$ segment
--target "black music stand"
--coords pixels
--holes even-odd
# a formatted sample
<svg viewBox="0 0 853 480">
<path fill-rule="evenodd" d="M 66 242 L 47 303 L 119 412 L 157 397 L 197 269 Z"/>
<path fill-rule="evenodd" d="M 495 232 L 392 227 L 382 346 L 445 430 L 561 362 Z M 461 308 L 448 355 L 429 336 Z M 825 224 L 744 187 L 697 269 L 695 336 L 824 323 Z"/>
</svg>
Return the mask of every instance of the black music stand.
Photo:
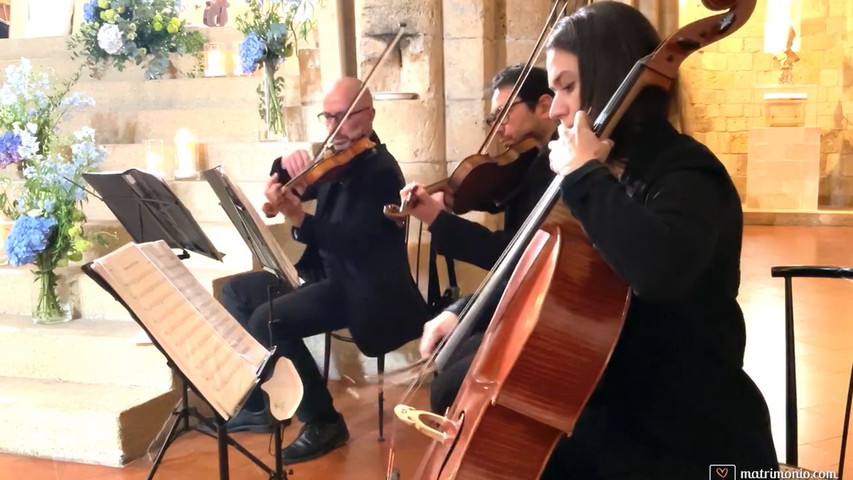
<svg viewBox="0 0 853 480">
<path fill-rule="evenodd" d="M 194 251 L 213 259 L 221 261 L 225 254 L 218 252 L 192 215 L 163 180 L 149 173 L 132 168 L 123 172 L 87 173 L 82 176 L 100 194 L 98 198 L 102 200 L 128 232 L 135 243 L 142 243 L 159 240 L 163 240 L 172 248 L 184 250 L 179 258 L 184 259 L 188 258 L 187 250 Z"/>
<path fill-rule="evenodd" d="M 262 222 L 256 211 L 249 204 L 247 199 L 238 186 L 233 184 L 221 167 L 215 167 L 202 173 L 220 201 L 221 206 L 238 231 L 252 253 L 258 260 L 263 267 L 278 277 L 281 282 L 287 280 L 295 289 L 302 283 L 295 268 L 284 254 L 266 226 Z"/>
<path fill-rule="evenodd" d="M 95 190 L 99 199 L 105 203 L 136 243 L 164 240 L 171 248 L 183 250 L 178 258 L 188 259 L 190 250 L 220 261 L 225 255 L 217 250 L 189 211 L 163 180 L 147 172 L 132 168 L 122 172 L 96 172 L 83 174 L 84 178 Z M 182 378 L 182 389 L 180 406 L 172 412 L 176 418 L 152 465 L 146 480 L 152 480 L 169 446 L 182 434 L 194 430 L 211 437 L 218 437 L 220 448 L 220 479 L 228 478 L 227 463 L 227 453 L 223 452 L 222 445 L 230 444 L 270 474 L 271 478 L 284 479 L 281 475 L 280 454 L 277 463 L 277 470 L 271 470 L 243 447 L 221 430 L 195 408 L 189 405 L 188 390 L 192 389 L 198 394 L 197 390 L 157 343 L 151 340 L 166 357 L 168 366 Z M 136 322 L 152 337 L 136 316 L 119 297 L 87 264 L 82 270 L 126 307 Z M 208 428 L 189 425 L 191 416 Z M 218 435 L 214 436 L 211 431 L 217 431 Z M 223 460 L 226 468 L 223 473 Z"/>
<path fill-rule="evenodd" d="M 238 185 L 232 183 L 223 168 L 219 166 L 204 171 L 203 175 L 219 199 L 221 206 L 254 256 L 266 270 L 274 274 L 278 281 L 275 287 L 271 286 L 267 287 L 268 301 L 268 324 L 270 345 L 272 343 L 273 299 L 282 293 L 285 280 L 293 288 L 297 288 L 302 282 L 295 267 L 288 259 L 256 212 L 249 204 L 248 200 Z M 280 423 L 275 433 L 276 466 L 281 465 L 282 427 Z"/>
</svg>

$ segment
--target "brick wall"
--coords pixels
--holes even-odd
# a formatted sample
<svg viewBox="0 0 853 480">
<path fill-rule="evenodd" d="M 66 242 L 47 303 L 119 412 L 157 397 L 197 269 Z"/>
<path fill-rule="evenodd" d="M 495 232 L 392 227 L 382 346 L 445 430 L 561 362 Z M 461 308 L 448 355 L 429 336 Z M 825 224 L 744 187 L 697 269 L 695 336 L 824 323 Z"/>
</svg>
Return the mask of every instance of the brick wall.
<svg viewBox="0 0 853 480">
<path fill-rule="evenodd" d="M 752 18 L 740 31 L 688 58 L 681 70 L 681 95 L 684 130 L 704 142 L 719 156 L 733 177 L 741 194 L 745 199 L 747 175 L 747 149 L 749 129 L 765 127 L 763 93 L 778 84 L 778 66 L 771 53 L 764 53 L 764 19 L 769 0 L 759 0 Z M 794 66 L 794 84 L 789 89 L 810 92 L 807 104 L 806 126 L 818 126 L 821 131 L 819 205 L 824 206 L 853 207 L 853 134 L 849 119 L 853 113 L 853 98 L 850 87 L 853 82 L 852 51 L 853 41 L 847 33 L 853 26 L 853 2 L 842 0 L 801 0 L 802 13 L 800 61 Z M 680 25 L 710 14 L 698 0 L 689 0 L 681 4 Z"/>
</svg>

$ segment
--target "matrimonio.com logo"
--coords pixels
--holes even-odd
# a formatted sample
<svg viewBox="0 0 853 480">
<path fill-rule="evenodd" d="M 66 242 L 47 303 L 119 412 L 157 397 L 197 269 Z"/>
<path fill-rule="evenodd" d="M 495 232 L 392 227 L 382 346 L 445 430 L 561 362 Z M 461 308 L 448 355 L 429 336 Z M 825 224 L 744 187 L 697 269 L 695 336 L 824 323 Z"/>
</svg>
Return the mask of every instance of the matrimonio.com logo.
<svg viewBox="0 0 853 480">
<path fill-rule="evenodd" d="M 709 468 L 709 480 L 733 480 L 737 479 L 736 466 L 732 464 L 712 464 Z"/>
<path fill-rule="evenodd" d="M 743 470 L 739 472 L 734 464 L 713 464 L 709 466 L 709 480 L 725 480 L 748 479 L 838 479 L 837 472 L 831 471 L 820 471 L 814 472 L 802 470 L 773 471 L 769 470 Z"/>
</svg>

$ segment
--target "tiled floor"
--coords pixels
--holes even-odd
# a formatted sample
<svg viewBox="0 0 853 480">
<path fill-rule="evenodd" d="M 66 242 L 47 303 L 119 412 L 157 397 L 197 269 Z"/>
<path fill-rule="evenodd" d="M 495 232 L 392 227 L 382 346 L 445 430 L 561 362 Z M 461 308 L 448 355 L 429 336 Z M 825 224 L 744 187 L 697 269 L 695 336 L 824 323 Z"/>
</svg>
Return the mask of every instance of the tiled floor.
<svg viewBox="0 0 853 480">
<path fill-rule="evenodd" d="M 853 354 L 853 284 L 837 280 L 795 280 L 794 287 L 798 368 L 800 465 L 815 470 L 835 470 L 837 466 L 845 398 Z M 771 409 L 778 451 L 784 452 L 784 384 L 783 349 L 784 293 L 782 280 L 769 277 L 771 266 L 785 264 L 853 265 L 853 227 L 747 227 L 745 237 L 742 270 L 741 303 L 747 320 L 748 340 L 745 367 L 765 394 Z M 378 480 L 384 477 L 389 442 L 376 443 L 376 397 L 373 389 L 367 387 L 353 391 L 340 385 L 335 390 L 337 403 L 346 415 L 352 436 L 348 445 L 321 459 L 294 466 L 293 480 Z M 151 463 L 144 458 L 123 469 L 117 469 L 0 455 L 0 480 L 79 480 L 140 480 L 145 478 Z M 218 479 L 215 442 L 192 432 L 184 436 L 171 448 L 155 479 Z M 399 428 L 397 439 L 399 464 L 404 472 L 411 472 L 418 463 L 425 440 L 409 429 Z M 237 454 L 231 452 L 231 479 L 266 479 L 260 470 Z M 269 435 L 239 434 L 236 438 L 268 462 Z M 425 406 L 426 396 L 422 390 L 413 402 L 417 406 Z M 392 390 L 388 395 L 388 405 L 394 405 L 400 393 Z M 285 442 L 295 435 L 297 428 L 293 426 L 286 434 Z M 853 469 L 853 461 L 848 460 L 846 469 Z M 390 408 L 386 408 L 386 418 L 391 419 Z"/>
</svg>

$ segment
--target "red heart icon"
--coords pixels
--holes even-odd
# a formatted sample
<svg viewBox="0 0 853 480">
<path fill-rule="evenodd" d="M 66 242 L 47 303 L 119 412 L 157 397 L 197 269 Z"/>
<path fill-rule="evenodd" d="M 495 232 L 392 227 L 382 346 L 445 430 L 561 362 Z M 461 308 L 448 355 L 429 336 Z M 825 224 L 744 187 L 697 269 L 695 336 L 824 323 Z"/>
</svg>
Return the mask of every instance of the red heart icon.
<svg viewBox="0 0 853 480">
<path fill-rule="evenodd" d="M 716 467 L 716 472 L 719 477 L 723 478 L 727 477 L 728 472 L 728 468 L 724 468 L 718 467 L 717 469 Z"/>
</svg>

